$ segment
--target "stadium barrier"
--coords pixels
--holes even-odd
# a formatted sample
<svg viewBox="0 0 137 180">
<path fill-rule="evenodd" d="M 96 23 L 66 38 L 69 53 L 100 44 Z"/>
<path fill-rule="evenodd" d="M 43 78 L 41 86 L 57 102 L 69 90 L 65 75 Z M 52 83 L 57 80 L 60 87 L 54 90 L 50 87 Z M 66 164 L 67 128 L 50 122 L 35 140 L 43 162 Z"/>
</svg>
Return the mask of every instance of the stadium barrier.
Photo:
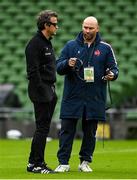
<svg viewBox="0 0 137 180">
<path fill-rule="evenodd" d="M 97 135 L 97 139 L 133 139 L 137 138 L 137 109 L 123 109 L 119 110 L 115 109 L 111 109 L 107 111 L 107 121 L 103 124 L 100 122 L 98 126 Z M 17 108 L 6 108 L 2 107 L 4 108 L 0 108 L 0 138 L 7 138 L 7 132 L 10 130 L 19 130 L 22 134 L 22 138 L 25 138 L 32 137 L 35 130 L 34 115 L 32 110 L 31 109 Z M 53 118 L 51 125 L 49 136 L 53 138 L 58 138 L 59 133 L 60 129 L 60 121 L 58 120 L 54 120 Z M 81 124 L 79 122 L 77 129 L 76 136 L 74 137 L 78 138 L 81 138 L 82 136 Z M 132 119 L 127 116 L 131 115 L 129 116 L 131 117 L 132 114 Z"/>
</svg>

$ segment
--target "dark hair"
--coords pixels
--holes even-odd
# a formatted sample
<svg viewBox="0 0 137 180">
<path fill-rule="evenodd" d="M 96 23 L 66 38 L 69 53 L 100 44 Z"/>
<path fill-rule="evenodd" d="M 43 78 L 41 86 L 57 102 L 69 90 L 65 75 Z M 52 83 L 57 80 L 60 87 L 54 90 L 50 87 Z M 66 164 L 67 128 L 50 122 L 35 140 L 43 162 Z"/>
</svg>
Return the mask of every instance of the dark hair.
<svg viewBox="0 0 137 180">
<path fill-rule="evenodd" d="M 48 22 L 50 26 L 50 18 L 53 17 L 58 17 L 57 13 L 51 10 L 45 10 L 43 11 L 42 11 L 38 14 L 37 19 L 37 26 L 39 30 L 41 30 L 45 29 L 44 25 L 46 22 L 48 26 Z"/>
</svg>

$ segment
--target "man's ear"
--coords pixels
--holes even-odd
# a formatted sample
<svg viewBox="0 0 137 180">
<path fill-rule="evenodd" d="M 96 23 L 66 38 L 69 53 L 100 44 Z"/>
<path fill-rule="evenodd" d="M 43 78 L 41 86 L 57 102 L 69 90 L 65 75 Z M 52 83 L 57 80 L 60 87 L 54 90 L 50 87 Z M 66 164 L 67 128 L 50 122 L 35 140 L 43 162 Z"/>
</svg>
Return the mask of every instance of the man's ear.
<svg viewBox="0 0 137 180">
<path fill-rule="evenodd" d="M 50 27 L 50 23 L 48 22 L 47 21 L 44 25 L 45 29 L 47 26 Z"/>
<path fill-rule="evenodd" d="M 47 26 L 45 22 L 44 26 L 45 30 Z"/>
<path fill-rule="evenodd" d="M 99 32 L 99 26 L 97 26 L 97 32 Z"/>
</svg>

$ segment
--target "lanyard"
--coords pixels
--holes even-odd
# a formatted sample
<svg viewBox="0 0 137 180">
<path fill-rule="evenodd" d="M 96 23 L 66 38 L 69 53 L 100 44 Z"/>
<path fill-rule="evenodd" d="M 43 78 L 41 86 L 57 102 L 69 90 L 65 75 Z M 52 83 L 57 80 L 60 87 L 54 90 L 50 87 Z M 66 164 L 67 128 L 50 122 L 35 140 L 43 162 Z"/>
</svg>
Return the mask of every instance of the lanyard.
<svg viewBox="0 0 137 180">
<path fill-rule="evenodd" d="M 83 62 L 81 59 L 77 58 L 77 62 L 79 63 L 75 66 L 75 72 L 78 78 L 83 81 L 85 82 L 85 80 L 81 77 L 80 76 L 79 72 L 80 74 L 80 70 L 83 66 L 84 69 Z M 90 57 L 92 59 L 95 47 L 95 43 L 94 41 L 93 46 L 90 52 L 90 54 L 88 51 L 89 56 L 88 54 L 88 67 L 90 67 Z M 79 66 L 80 64 L 80 68 Z M 78 66 L 78 64 L 79 64 L 79 65 Z"/>
<path fill-rule="evenodd" d="M 93 46 L 90 53 L 89 52 L 88 63 L 88 67 L 90 67 L 90 58 L 92 61 L 94 51 L 95 49 L 95 43 L 94 41 Z"/>
</svg>

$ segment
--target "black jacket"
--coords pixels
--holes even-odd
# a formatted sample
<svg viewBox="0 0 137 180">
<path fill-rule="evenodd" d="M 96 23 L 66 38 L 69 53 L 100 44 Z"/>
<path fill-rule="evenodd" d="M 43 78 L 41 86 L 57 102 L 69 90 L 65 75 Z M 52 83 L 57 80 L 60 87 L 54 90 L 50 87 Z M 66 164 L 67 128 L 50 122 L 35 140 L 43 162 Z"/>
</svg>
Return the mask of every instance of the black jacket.
<svg viewBox="0 0 137 180">
<path fill-rule="evenodd" d="M 50 101 L 55 93 L 54 88 L 54 84 L 56 80 L 56 75 L 55 58 L 54 51 L 51 43 L 49 39 L 48 41 L 43 34 L 39 31 L 36 34 L 28 43 L 25 50 L 26 59 L 27 71 L 27 75 L 29 82 L 28 89 L 28 93 L 30 98 L 33 102 L 37 101 L 38 102 L 46 102 Z"/>
</svg>

